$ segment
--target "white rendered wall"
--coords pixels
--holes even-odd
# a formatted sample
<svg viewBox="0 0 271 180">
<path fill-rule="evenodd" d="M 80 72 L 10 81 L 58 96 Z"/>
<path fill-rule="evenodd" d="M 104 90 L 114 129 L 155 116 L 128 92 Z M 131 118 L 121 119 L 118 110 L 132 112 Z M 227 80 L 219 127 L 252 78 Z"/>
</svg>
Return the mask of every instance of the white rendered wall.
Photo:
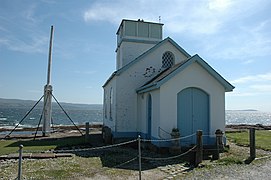
<svg viewBox="0 0 271 180">
<path fill-rule="evenodd" d="M 155 45 L 156 44 L 148 44 L 133 42 L 127 42 L 123 41 L 120 46 L 117 50 L 117 69 L 119 69 L 126 65 L 145 52 Z"/>
<path fill-rule="evenodd" d="M 172 128 L 177 127 L 177 94 L 181 91 L 186 88 L 193 87 L 199 88 L 205 91 L 209 96 L 210 123 L 209 125 L 210 133 L 214 134 L 215 130 L 218 129 L 225 130 L 225 91 L 224 87 L 197 63 L 194 63 L 181 72 L 173 77 L 168 81 L 160 87 L 160 100 L 161 104 L 160 109 L 160 126 L 164 128 L 166 131 L 171 132 Z"/>
<path fill-rule="evenodd" d="M 175 57 L 175 62 L 179 62 L 183 61 L 186 57 L 177 50 L 171 43 L 167 42 L 162 46 L 159 47 L 154 51 L 150 53 L 142 59 L 116 77 L 117 79 L 117 104 L 116 108 L 117 112 L 117 116 L 116 117 L 118 122 L 116 124 L 118 132 L 133 132 L 142 131 L 138 125 L 138 114 L 137 110 L 138 106 L 138 97 L 136 91 L 136 89 L 140 87 L 150 80 L 161 71 L 162 63 L 162 56 L 164 52 L 169 51 L 173 52 Z M 154 69 L 154 74 L 153 72 L 146 74 L 146 68 L 150 68 Z"/>
<path fill-rule="evenodd" d="M 155 90 L 149 93 L 141 94 L 138 95 L 138 126 L 141 132 L 145 134 L 147 134 L 148 124 L 148 96 L 151 95 L 152 103 L 152 116 L 151 114 L 152 120 L 152 136 L 158 136 L 158 132 L 157 129 L 159 128 L 160 124 L 160 104 L 159 89 L 157 90 Z"/>
<path fill-rule="evenodd" d="M 104 88 L 104 96 L 103 113 L 103 124 L 108 127 L 112 129 L 111 130 L 115 131 L 116 125 L 116 103 L 117 105 L 116 96 L 116 78 L 114 77 Z M 111 108 L 112 118 L 110 116 L 110 95 L 111 87 L 113 90 L 113 103 Z"/>
</svg>

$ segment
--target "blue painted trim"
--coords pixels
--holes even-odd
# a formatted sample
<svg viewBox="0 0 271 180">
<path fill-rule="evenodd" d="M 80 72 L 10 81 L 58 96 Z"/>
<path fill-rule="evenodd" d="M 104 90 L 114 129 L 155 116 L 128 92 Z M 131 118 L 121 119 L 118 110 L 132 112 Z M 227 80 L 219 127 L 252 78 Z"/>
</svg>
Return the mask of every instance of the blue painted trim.
<svg viewBox="0 0 271 180">
<path fill-rule="evenodd" d="M 193 63 L 196 62 L 200 65 L 211 75 L 221 84 L 224 86 L 226 92 L 232 91 L 235 87 L 228 82 L 207 63 L 198 55 L 197 54 L 186 60 L 187 61 L 178 68 L 161 80 L 157 82 L 150 84 L 149 84 L 138 89 L 137 90 L 138 93 L 148 92 L 148 91 L 159 88 L 162 85 L 169 80 L 174 76 L 180 72 L 182 71 Z"/>
<path fill-rule="evenodd" d="M 226 92 L 232 91 L 235 87 L 232 85 L 217 72 L 205 61 L 197 54 L 196 53 L 196 58 L 198 58 L 197 62 L 204 68 L 216 79 L 225 87 Z"/>
<path fill-rule="evenodd" d="M 136 132 L 116 132 L 112 131 L 113 138 L 137 138 L 140 133 Z"/>
</svg>

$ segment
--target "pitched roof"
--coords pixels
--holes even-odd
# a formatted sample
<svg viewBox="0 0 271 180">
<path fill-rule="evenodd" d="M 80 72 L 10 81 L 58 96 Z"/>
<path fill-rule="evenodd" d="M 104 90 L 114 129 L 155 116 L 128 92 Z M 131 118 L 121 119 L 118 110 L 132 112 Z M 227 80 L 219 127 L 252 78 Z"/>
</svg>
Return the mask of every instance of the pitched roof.
<svg viewBox="0 0 271 180">
<path fill-rule="evenodd" d="M 138 92 L 136 93 L 141 93 L 151 91 L 151 90 L 159 88 L 160 86 L 166 82 L 172 77 L 183 70 L 190 65 L 195 62 L 196 62 L 199 64 L 222 85 L 224 86 L 226 92 L 232 91 L 235 87 L 228 82 L 207 63 L 198 55 L 196 54 L 188 59 L 179 63 L 168 69 L 162 72 L 141 87 L 136 90 Z"/>
<path fill-rule="evenodd" d="M 174 46 L 182 53 L 188 58 L 192 56 L 189 54 L 173 40 L 169 37 L 168 37 L 158 43 L 154 46 L 148 50 L 146 51 L 142 54 L 129 63 L 118 70 L 112 73 L 112 74 L 109 78 L 105 83 L 103 86 L 104 87 L 115 75 L 119 75 L 123 72 L 130 68 L 131 66 L 140 61 L 146 56 L 157 49 L 158 48 L 163 45 L 167 42 L 169 42 Z"/>
</svg>

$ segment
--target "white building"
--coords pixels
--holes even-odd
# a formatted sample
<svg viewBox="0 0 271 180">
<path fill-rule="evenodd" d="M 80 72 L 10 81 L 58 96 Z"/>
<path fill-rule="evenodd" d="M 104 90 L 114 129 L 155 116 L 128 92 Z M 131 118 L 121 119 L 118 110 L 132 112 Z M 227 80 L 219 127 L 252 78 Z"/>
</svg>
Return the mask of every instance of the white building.
<svg viewBox="0 0 271 180">
<path fill-rule="evenodd" d="M 141 20 L 136 21 L 123 19 L 117 32 L 116 65 L 117 69 L 109 78 L 103 86 L 104 90 L 104 113 L 103 122 L 105 126 L 111 129 L 112 139 L 125 138 L 136 138 L 139 134 L 144 138 L 153 139 L 170 138 L 168 134 L 172 131 L 173 128 L 178 128 L 182 137 L 195 133 L 198 130 L 203 130 L 203 134 L 214 134 L 217 129 L 224 131 L 225 125 L 225 92 L 233 91 L 234 87 L 228 82 L 209 65 L 198 55 L 190 55 L 175 42 L 170 38 L 162 39 L 162 28 L 163 24 L 159 23 L 145 22 Z M 193 138 L 188 138 L 180 143 L 184 145 L 192 144 Z M 159 146 L 168 146 L 165 144 L 155 144 Z"/>
</svg>

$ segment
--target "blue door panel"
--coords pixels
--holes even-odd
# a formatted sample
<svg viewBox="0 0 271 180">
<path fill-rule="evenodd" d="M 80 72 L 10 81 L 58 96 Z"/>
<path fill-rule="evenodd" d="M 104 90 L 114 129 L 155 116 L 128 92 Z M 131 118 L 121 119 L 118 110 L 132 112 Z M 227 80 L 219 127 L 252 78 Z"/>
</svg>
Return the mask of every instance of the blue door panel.
<svg viewBox="0 0 271 180">
<path fill-rule="evenodd" d="M 207 94 L 201 90 L 194 88 L 193 89 L 193 127 L 193 131 L 202 130 L 204 135 L 208 133 L 209 121 L 208 122 L 209 116 L 209 98 Z"/>
<path fill-rule="evenodd" d="M 177 99 L 178 115 L 177 113 L 178 121 L 177 125 L 182 137 L 187 136 L 193 133 L 192 114 L 192 105 L 193 107 L 192 100 L 192 90 L 190 89 L 186 89 L 186 90 L 179 92 L 177 96 L 178 100 Z M 181 144 L 184 144 L 189 145 L 192 140 L 191 138 L 186 138 L 181 140 Z M 185 102 L 187 103 L 182 103 Z"/>
<path fill-rule="evenodd" d="M 177 125 L 179 130 L 182 137 L 188 136 L 194 133 L 198 130 L 203 130 L 203 134 L 208 134 L 209 130 L 209 98 L 208 94 L 201 90 L 196 88 L 188 88 L 183 90 L 177 94 Z M 196 139 L 196 135 L 192 137 L 186 138 L 181 140 L 181 145 L 188 145 L 195 144 Z"/>
</svg>

